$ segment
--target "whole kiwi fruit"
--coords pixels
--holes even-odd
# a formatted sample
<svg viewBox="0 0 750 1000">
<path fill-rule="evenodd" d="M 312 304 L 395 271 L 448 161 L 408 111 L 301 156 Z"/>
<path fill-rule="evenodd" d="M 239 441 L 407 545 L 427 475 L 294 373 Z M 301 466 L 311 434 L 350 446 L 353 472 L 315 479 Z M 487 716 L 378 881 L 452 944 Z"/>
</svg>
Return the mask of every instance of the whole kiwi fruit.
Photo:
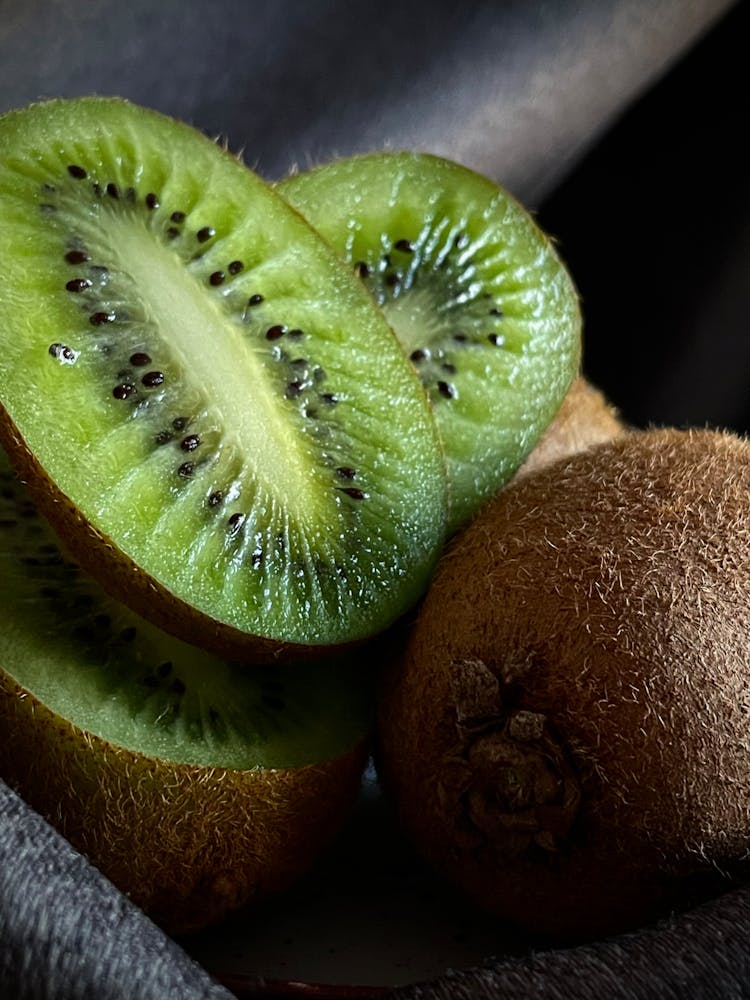
<svg viewBox="0 0 750 1000">
<path fill-rule="evenodd" d="M 750 844 L 750 442 L 724 431 L 640 430 L 548 466 L 508 486 L 447 549 L 400 660 L 387 670 L 379 705 L 379 773 L 409 837 L 431 863 L 482 906 L 535 932 L 577 940 L 634 927 L 684 902 L 715 875 L 741 868 Z"/>
<path fill-rule="evenodd" d="M 620 418 L 617 410 L 600 389 L 595 386 L 583 375 L 579 375 L 573 382 L 555 416 L 529 456 L 517 472 L 516 476 L 521 477 L 557 460 L 623 435 L 628 431 Z"/>
</svg>

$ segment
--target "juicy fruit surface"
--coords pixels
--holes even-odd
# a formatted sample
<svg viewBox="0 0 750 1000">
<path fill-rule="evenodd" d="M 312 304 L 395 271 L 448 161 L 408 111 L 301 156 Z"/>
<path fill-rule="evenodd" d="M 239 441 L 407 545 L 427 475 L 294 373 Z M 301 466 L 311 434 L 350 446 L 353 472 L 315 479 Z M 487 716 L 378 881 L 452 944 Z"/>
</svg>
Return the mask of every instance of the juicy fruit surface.
<svg viewBox="0 0 750 1000">
<path fill-rule="evenodd" d="M 278 185 L 278 189 L 342 255 L 369 288 L 413 362 L 431 400 L 444 445 L 449 474 L 451 530 L 460 526 L 514 473 L 555 414 L 577 370 L 580 352 L 580 318 L 576 291 L 552 246 L 519 204 L 495 184 L 454 163 L 424 154 L 390 153 L 357 157 L 293 176 Z"/>
<path fill-rule="evenodd" d="M 370 690 L 366 673 L 333 658 L 302 670 L 289 667 L 238 668 L 164 633 L 112 599 L 62 553 L 52 532 L 37 514 L 24 489 L 0 453 L 0 689 L 18 684 L 55 714 L 100 739 L 166 761 L 245 770 L 298 767 L 341 755 L 363 739 L 370 725 Z"/>
<path fill-rule="evenodd" d="M 166 594 L 239 632 L 294 643 L 327 644 L 361 638 L 385 626 L 420 595 L 442 537 L 445 498 L 441 455 L 425 399 L 386 323 L 314 232 L 253 174 L 215 144 L 186 126 L 122 101 L 92 98 L 38 105 L 0 119 L 0 247 L 5 273 L 0 302 L 0 431 L 17 464 L 51 482 L 54 499 L 45 512 L 74 509 L 65 530 L 80 516 L 95 531 L 74 550 L 92 572 L 102 572 L 95 543 L 110 540 Z"/>
</svg>

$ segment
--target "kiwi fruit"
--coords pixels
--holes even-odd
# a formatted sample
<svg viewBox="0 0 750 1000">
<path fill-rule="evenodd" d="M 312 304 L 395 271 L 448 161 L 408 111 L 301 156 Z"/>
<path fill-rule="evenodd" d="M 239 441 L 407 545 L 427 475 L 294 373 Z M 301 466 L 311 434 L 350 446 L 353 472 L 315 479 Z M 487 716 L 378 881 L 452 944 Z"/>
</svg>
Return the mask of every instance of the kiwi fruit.
<svg viewBox="0 0 750 1000">
<path fill-rule="evenodd" d="M 373 710 L 372 671 L 339 657 L 300 666 L 236 666 L 163 633 L 109 596 L 65 554 L 4 460 L 0 464 L 0 774 L 118 886 L 165 928 L 176 934 L 215 922 L 230 910 L 284 889 L 307 870 L 337 833 L 354 805 L 369 749 Z"/>
<path fill-rule="evenodd" d="M 581 322 L 577 296 L 570 277 L 552 245 L 527 212 L 503 188 L 459 165 L 425 153 L 373 153 L 340 161 L 285 179 L 276 188 L 332 245 L 367 287 L 393 328 L 422 381 L 434 410 L 446 456 L 449 486 L 449 533 L 461 526 L 510 478 L 555 415 L 579 366 Z"/>
<path fill-rule="evenodd" d="M 574 380 L 557 413 L 531 453 L 516 474 L 517 479 L 548 464 L 623 435 L 627 430 L 616 409 L 600 390 L 581 374 Z"/>
<path fill-rule="evenodd" d="M 314 230 L 259 178 L 218 144 L 183 124 L 113 97 L 42 102 L 0 118 L 0 250 L 5 274 L 0 297 L 0 438 L 42 509 L 80 563 L 115 596 L 156 621 L 162 628 L 232 659 L 300 657 L 334 645 L 361 641 L 395 621 L 424 591 L 445 529 L 446 483 L 440 443 L 425 394 L 391 330 L 365 290 Z"/>
<path fill-rule="evenodd" d="M 409 837 L 430 862 L 483 907 L 536 933 L 581 940 L 635 927 L 683 903 L 721 873 L 741 875 L 750 849 L 750 506 L 750 441 L 717 430 L 638 430 L 527 475 L 501 493 L 446 550 L 400 661 L 387 669 L 378 710 L 380 775 Z"/>
</svg>

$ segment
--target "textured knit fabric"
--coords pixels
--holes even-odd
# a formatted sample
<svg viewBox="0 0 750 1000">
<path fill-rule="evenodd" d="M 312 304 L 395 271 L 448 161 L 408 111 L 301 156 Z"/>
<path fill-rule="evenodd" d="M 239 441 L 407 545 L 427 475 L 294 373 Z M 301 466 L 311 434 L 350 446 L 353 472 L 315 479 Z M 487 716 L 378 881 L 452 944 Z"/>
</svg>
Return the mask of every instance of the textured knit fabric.
<svg viewBox="0 0 750 1000">
<path fill-rule="evenodd" d="M 0 999 L 5 1000 L 177 1000 L 224 1000 L 232 995 L 216 983 L 67 843 L 5 786 L 0 782 Z"/>
</svg>

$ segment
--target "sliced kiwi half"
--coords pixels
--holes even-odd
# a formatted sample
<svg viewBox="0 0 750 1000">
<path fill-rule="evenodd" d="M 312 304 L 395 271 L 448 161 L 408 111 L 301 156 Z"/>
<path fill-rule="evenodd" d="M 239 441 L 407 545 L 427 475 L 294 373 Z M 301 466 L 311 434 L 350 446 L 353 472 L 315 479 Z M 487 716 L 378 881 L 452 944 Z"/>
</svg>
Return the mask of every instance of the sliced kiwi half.
<svg viewBox="0 0 750 1000">
<path fill-rule="evenodd" d="M 235 657 L 267 657 L 362 639 L 382 629 L 402 613 L 424 590 L 445 529 L 445 485 L 441 448 L 425 394 L 384 318 L 335 253 L 289 205 L 225 149 L 183 124 L 117 99 L 85 98 L 40 103 L 0 118 L 0 254 L 5 272 L 0 297 L 0 436 L 43 509 L 82 564 L 120 598 L 170 631 Z"/>
<path fill-rule="evenodd" d="M 445 448 L 450 488 L 450 530 L 458 528 L 510 477 L 530 451 L 557 411 L 579 366 L 581 322 L 577 296 L 569 275 L 552 245 L 527 212 L 504 189 L 463 167 L 428 154 L 377 153 L 344 160 L 290 177 L 277 186 L 286 199 L 308 219 L 350 265 L 382 309 L 419 374 L 432 403 Z"/>
<path fill-rule="evenodd" d="M 355 800 L 367 754 L 371 715 L 372 673 L 339 658 L 300 667 L 238 667 L 204 653 L 161 631 L 112 599 L 63 552 L 3 457 L 0 461 L 0 776 L 13 785 L 121 888 L 161 923 L 176 932 L 213 922 L 233 907 L 283 888 L 305 871 L 341 826 Z"/>
</svg>

